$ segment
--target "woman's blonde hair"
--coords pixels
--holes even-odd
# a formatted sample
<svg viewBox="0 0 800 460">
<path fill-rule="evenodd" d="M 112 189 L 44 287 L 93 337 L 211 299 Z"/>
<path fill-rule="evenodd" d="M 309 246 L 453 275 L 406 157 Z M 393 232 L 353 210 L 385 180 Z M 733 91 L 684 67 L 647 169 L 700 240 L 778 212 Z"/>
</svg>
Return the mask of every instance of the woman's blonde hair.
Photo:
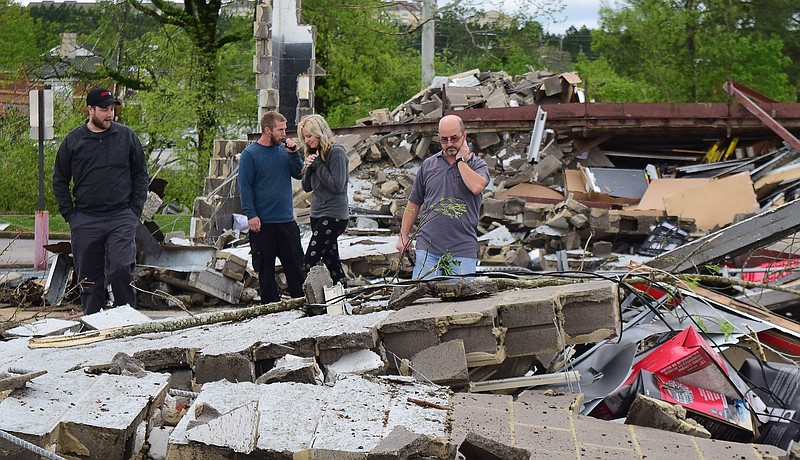
<svg viewBox="0 0 800 460">
<path fill-rule="evenodd" d="M 303 117 L 298 125 L 297 131 L 300 145 L 304 152 L 304 158 L 314 153 L 306 144 L 302 132 L 303 129 L 313 136 L 319 138 L 319 153 L 324 162 L 333 145 L 333 140 L 334 136 L 330 127 L 324 118 L 317 114 L 311 114 Z"/>
</svg>

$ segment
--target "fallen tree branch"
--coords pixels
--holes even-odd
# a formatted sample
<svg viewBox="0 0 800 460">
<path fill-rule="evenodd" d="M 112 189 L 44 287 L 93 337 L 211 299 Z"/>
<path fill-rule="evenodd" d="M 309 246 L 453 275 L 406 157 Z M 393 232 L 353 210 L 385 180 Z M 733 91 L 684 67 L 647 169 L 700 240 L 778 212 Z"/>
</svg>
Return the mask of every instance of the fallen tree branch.
<svg viewBox="0 0 800 460">
<path fill-rule="evenodd" d="M 303 296 L 293 299 L 232 310 L 204 314 L 191 317 L 124 326 L 115 328 L 91 331 L 68 336 L 33 338 L 28 342 L 28 348 L 61 348 L 98 342 L 105 340 L 127 337 L 149 333 L 172 332 L 198 326 L 233 321 L 240 321 L 264 315 L 302 308 L 307 301 Z"/>
</svg>

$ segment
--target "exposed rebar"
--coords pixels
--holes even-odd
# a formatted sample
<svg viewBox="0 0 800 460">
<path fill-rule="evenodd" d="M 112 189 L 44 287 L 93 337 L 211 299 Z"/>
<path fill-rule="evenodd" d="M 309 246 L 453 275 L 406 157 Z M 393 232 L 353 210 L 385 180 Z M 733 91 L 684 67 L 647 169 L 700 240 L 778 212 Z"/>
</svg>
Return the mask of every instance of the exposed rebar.
<svg viewBox="0 0 800 460">
<path fill-rule="evenodd" d="M 171 389 L 167 392 L 172 396 L 178 396 L 190 398 L 195 399 L 199 396 L 199 393 L 182 390 L 176 389 Z"/>
<path fill-rule="evenodd" d="M 3 439 L 13 444 L 35 453 L 42 457 L 44 457 L 53 460 L 66 460 L 65 458 L 22 439 L 8 433 L 3 430 L 0 430 L 0 439 Z"/>
</svg>

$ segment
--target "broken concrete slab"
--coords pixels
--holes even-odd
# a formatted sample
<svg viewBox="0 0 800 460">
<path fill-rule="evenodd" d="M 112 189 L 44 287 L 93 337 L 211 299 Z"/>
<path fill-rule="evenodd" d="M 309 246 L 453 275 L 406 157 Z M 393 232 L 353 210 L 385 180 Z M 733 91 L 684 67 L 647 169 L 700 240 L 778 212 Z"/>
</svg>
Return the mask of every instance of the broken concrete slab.
<svg viewBox="0 0 800 460">
<path fill-rule="evenodd" d="M 0 404 L 0 429 L 46 449 L 57 444 L 56 453 L 70 455 L 80 455 L 94 458 L 127 459 L 140 450 L 145 438 L 144 425 L 152 410 L 158 407 L 166 394 L 168 377 L 164 374 L 150 374 L 143 378 L 107 375 L 91 376 L 81 373 L 66 374 L 48 374 L 31 381 L 26 389 L 13 393 Z M 0 442 L 0 455 L 9 458 L 38 458 L 38 456 Z"/>
<path fill-rule="evenodd" d="M 159 407 L 167 393 L 168 375 L 151 373 L 141 378 L 103 374 L 98 378 L 90 390 L 85 393 L 61 419 L 61 430 L 59 438 L 59 448 L 66 454 L 84 455 L 93 458 L 116 459 L 127 459 L 140 450 L 146 438 L 146 423 L 152 412 Z"/>
<path fill-rule="evenodd" d="M 325 298 L 324 291 L 325 287 L 333 286 L 333 281 L 327 268 L 323 265 L 316 265 L 310 269 L 308 274 L 303 284 L 303 291 L 309 305 L 325 304 Z"/>
<path fill-rule="evenodd" d="M 410 306 L 395 312 L 380 324 L 379 330 L 386 350 L 402 359 L 406 359 L 423 350 L 444 341 L 462 338 L 471 365 L 487 362 L 502 362 L 503 357 L 502 340 L 502 331 L 495 331 L 497 313 L 490 302 L 478 300 L 459 302 L 444 302 Z"/>
<path fill-rule="evenodd" d="M 446 439 L 447 410 L 421 406 L 407 400 L 411 399 L 446 405 L 449 394 L 446 390 L 405 382 L 382 379 L 370 380 L 355 376 L 348 376 L 338 381 L 334 387 L 288 383 L 261 385 L 243 383 L 215 382 L 207 384 L 170 438 L 171 448 L 175 448 L 176 458 L 197 458 L 205 452 L 216 452 L 227 455 L 233 453 L 232 445 L 243 446 L 251 437 L 247 433 L 240 439 L 223 439 L 218 431 L 198 440 L 188 439 L 187 427 L 197 420 L 194 408 L 200 405 L 215 404 L 218 412 L 223 413 L 231 408 L 244 406 L 257 407 L 258 413 L 256 444 L 249 453 L 285 458 L 312 448 L 341 453 L 337 458 L 346 458 L 354 454 L 364 456 L 378 445 L 397 426 L 413 427 L 415 431 L 441 440 Z M 238 437 L 238 433 L 230 433 L 229 437 Z M 286 407 L 293 407 L 292 411 L 285 411 Z"/>
<path fill-rule="evenodd" d="M 316 361 L 313 357 L 302 357 L 291 355 L 287 355 L 277 360 L 272 369 L 263 374 L 256 379 L 255 383 L 260 384 L 265 384 L 281 382 L 292 382 L 310 384 L 322 384 L 324 381 L 324 376 Z"/>
<path fill-rule="evenodd" d="M 226 277 L 221 273 L 209 268 L 204 268 L 197 271 L 185 272 L 171 271 L 161 274 L 160 278 L 166 282 L 187 290 L 204 294 L 214 297 L 229 303 L 234 304 L 238 302 L 244 288 L 242 282 Z"/>
<path fill-rule="evenodd" d="M 380 374 L 384 369 L 384 365 L 383 361 L 379 355 L 370 350 L 360 350 L 349 353 L 345 353 L 336 361 L 326 366 L 325 379 L 326 384 L 334 382 L 344 375 L 349 374 L 365 375 L 366 374 Z"/>
<path fill-rule="evenodd" d="M 463 455 L 465 459 L 498 460 L 529 460 L 531 456 L 531 452 L 525 449 L 510 446 L 471 432 L 466 437 L 458 449 L 459 453 Z"/>
<path fill-rule="evenodd" d="M 423 304 L 414 304 L 392 313 L 379 327 L 384 347 L 389 353 L 405 360 L 425 349 L 451 339 L 462 339 L 467 353 L 467 359 L 470 367 L 502 362 L 510 351 L 515 356 L 531 356 L 542 352 L 559 350 L 563 344 L 592 343 L 618 334 L 620 328 L 619 301 L 615 283 L 608 281 L 595 281 L 568 285 L 507 292 L 486 299 L 460 302 L 434 302 Z"/>
<path fill-rule="evenodd" d="M 649 427 L 661 430 L 685 434 L 707 439 L 711 439 L 711 434 L 700 424 L 687 416 L 687 412 L 684 407 L 644 395 L 639 393 L 633 402 L 625 420 L 627 424 Z"/>
<path fill-rule="evenodd" d="M 426 435 L 417 433 L 410 431 L 404 426 L 398 425 L 383 439 L 371 450 L 367 456 L 367 460 L 405 460 L 414 455 L 419 455 L 423 454 L 431 442 Z"/>
<path fill-rule="evenodd" d="M 246 392 L 242 393 L 226 393 L 213 400 L 207 400 L 194 404 L 194 418 L 185 425 L 186 440 L 228 448 L 237 453 L 251 453 L 255 446 L 259 416 L 257 401 L 255 404 Z"/>
<path fill-rule="evenodd" d="M 33 337 L 37 337 L 59 335 L 69 332 L 78 332 L 81 326 L 79 322 L 71 320 L 65 320 L 54 318 L 46 318 L 31 323 L 27 323 L 4 331 L 2 335 L 8 338 Z"/>
<path fill-rule="evenodd" d="M 80 317 L 79 321 L 92 329 L 98 330 L 115 328 L 128 325 L 149 323 L 153 320 L 151 318 L 128 305 L 123 305 L 116 307 L 102 310 L 93 314 Z"/>
</svg>

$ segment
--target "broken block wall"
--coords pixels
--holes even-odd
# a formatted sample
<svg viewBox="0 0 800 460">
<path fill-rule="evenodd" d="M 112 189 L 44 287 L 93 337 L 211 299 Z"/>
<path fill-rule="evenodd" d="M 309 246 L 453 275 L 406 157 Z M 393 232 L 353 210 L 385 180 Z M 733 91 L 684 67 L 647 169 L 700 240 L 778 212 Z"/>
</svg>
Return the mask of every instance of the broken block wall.
<svg viewBox="0 0 800 460">
<path fill-rule="evenodd" d="M 287 129 L 291 131 L 296 129 L 297 123 L 302 116 L 313 113 L 314 102 L 315 54 L 316 31 L 314 27 L 301 24 L 301 6 L 299 0 L 263 0 L 257 6 L 254 28 L 254 36 L 256 40 L 256 54 L 254 58 L 254 71 L 256 75 L 256 88 L 258 92 L 259 120 L 265 111 L 277 110 L 287 118 Z"/>
</svg>

